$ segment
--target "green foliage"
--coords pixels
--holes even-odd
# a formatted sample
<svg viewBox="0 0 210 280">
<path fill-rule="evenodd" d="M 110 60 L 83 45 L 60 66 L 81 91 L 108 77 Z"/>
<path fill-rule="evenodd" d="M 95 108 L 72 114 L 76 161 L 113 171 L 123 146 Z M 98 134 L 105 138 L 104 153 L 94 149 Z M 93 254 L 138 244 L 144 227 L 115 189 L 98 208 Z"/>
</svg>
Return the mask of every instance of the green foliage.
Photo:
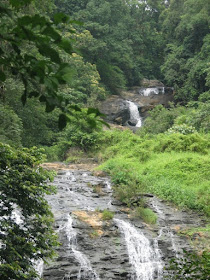
<svg viewBox="0 0 210 280">
<path fill-rule="evenodd" d="M 0 257 L 1 264 L 0 268 L 1 280 L 37 279 L 38 275 L 34 268 L 34 262 L 41 259 L 45 260 L 49 257 L 53 257 L 53 247 L 57 245 L 55 233 L 53 231 L 53 223 L 52 214 L 45 198 L 45 194 L 52 194 L 55 190 L 53 186 L 47 184 L 47 180 L 52 180 L 51 174 L 39 166 L 43 158 L 42 151 L 35 148 L 30 149 L 32 150 L 25 149 L 17 151 L 4 144 L 0 144 L 0 191 L 1 207 L 0 212 L 1 216 L 0 231 L 1 246 Z M 15 215 L 16 210 L 19 214 Z"/>
<path fill-rule="evenodd" d="M 1 6 L 0 12 L 2 20 L 0 25 L 1 37 L 1 42 L 0 51 L 1 55 L 0 64 L 1 65 L 0 76 L 1 95 L 5 97 L 5 85 L 11 77 L 19 86 L 19 92 L 21 92 L 21 101 L 24 106 L 29 98 L 34 97 L 38 99 L 41 103 L 45 104 L 45 112 L 52 112 L 55 108 L 59 108 L 62 112 L 57 115 L 59 128 L 63 129 L 69 120 L 67 113 L 71 114 L 81 109 L 71 104 L 88 102 L 85 94 L 93 99 L 88 103 L 94 106 L 98 96 L 104 96 L 106 91 L 98 85 L 99 76 L 95 67 L 89 63 L 85 64 L 79 56 L 73 55 L 73 35 L 75 31 L 72 27 L 72 23 L 76 24 L 76 21 L 70 21 L 69 16 L 59 13 L 54 15 L 49 18 L 46 14 L 46 1 L 43 2 L 43 10 L 40 9 L 36 0 L 32 1 L 18 1 L 14 0 L 9 2 L 5 1 Z M 52 8 L 52 2 L 48 7 Z M 94 113 L 98 114 L 97 109 Z M 62 28 L 62 33 L 59 29 Z"/>
<path fill-rule="evenodd" d="M 60 18 L 59 23 L 57 17 L 56 20 L 51 20 L 45 16 L 37 14 L 26 14 L 26 10 L 24 10 L 25 14 L 22 14 L 5 3 L 4 9 L 2 10 L 2 21 L 0 26 L 2 43 L 1 46 L 1 81 L 4 82 L 8 78 L 12 76 L 16 79 L 22 82 L 24 90 L 22 94 L 21 100 L 24 106 L 25 105 L 27 98 L 32 96 L 39 97 L 40 101 L 45 103 L 47 112 L 52 111 L 56 106 L 64 110 L 63 99 L 59 98 L 57 94 L 59 84 L 64 84 L 68 82 L 67 78 L 71 72 L 69 65 L 61 61 L 60 55 L 56 48 L 66 52 L 72 55 L 72 45 L 70 40 L 62 37 L 59 31 L 55 27 L 56 24 L 65 22 L 69 20 L 68 18 Z M 27 49 L 31 50 L 30 55 L 28 55 Z M 13 4 L 18 2 L 13 0 Z M 21 6 L 25 5 L 24 1 Z"/>
<path fill-rule="evenodd" d="M 136 208 L 135 209 L 135 217 L 139 217 L 142 218 L 145 223 L 151 224 L 155 224 L 157 221 L 157 215 L 149 208 L 145 208 L 140 206 Z"/>
<path fill-rule="evenodd" d="M 210 168 L 209 155 L 209 137 L 197 133 L 185 135 L 179 133 L 169 134 L 163 134 L 142 138 L 127 131 L 106 131 L 103 138 L 101 137 L 99 142 L 101 146 L 100 155 L 101 159 L 105 161 L 100 167 L 111 175 L 113 181 L 116 185 L 116 196 L 124 202 L 131 205 L 132 198 L 137 196 L 143 192 L 151 192 L 166 200 L 174 202 L 176 205 L 205 212 L 206 216 L 210 214 L 209 203 L 209 180 L 210 176 L 209 172 Z M 150 153 L 146 160 L 142 161 L 138 152 L 143 150 L 147 151 L 149 149 Z"/>
<path fill-rule="evenodd" d="M 188 252 L 184 251 L 183 256 L 181 259 L 176 259 L 178 260 L 172 259 L 171 262 L 170 266 L 168 270 L 168 271 L 170 275 L 170 279 L 181 279 L 204 280 L 208 279 L 210 272 L 210 255 L 208 251 L 201 252 L 203 253 L 199 255 L 197 253 L 193 252 Z M 168 277 L 165 278 L 168 279 Z"/>
<path fill-rule="evenodd" d="M 158 105 L 149 113 L 149 117 L 147 117 L 144 123 L 144 125 L 136 134 L 143 135 L 147 133 L 154 134 L 162 133 L 168 130 L 174 124 L 175 120 L 180 114 L 184 114 L 186 110 L 186 108 L 182 107 L 172 107 L 168 109 L 163 107 L 162 105 Z"/>
<path fill-rule="evenodd" d="M 22 137 L 21 142 L 25 147 L 29 147 L 43 145 L 50 145 L 56 140 L 56 135 L 59 131 L 57 122 L 59 114 L 58 109 L 46 114 L 44 105 L 40 103 L 37 99 L 33 97 L 29 99 L 25 106 L 22 106 L 20 98 L 22 93 L 22 88 L 21 83 L 19 83 L 13 79 L 8 79 L 5 85 L 5 99 L 3 105 L 5 108 L 7 103 L 20 119 L 22 123 Z"/>
<path fill-rule="evenodd" d="M 186 107 L 180 106 L 173 107 L 172 104 L 170 108 L 165 108 L 161 105 L 157 105 L 149 114 L 144 123 L 144 126 L 140 128 L 137 132 L 138 135 L 143 136 L 146 134 L 155 134 L 162 133 L 168 131 L 173 131 L 185 133 L 194 133 L 195 131 L 206 132 L 210 132 L 210 125 L 209 127 L 210 119 L 210 103 L 209 99 L 210 93 L 206 92 L 201 94 L 198 101 L 194 102 L 189 102 Z"/>
<path fill-rule="evenodd" d="M 106 209 L 102 212 L 102 219 L 106 221 L 113 219 L 114 215 L 114 213 Z"/>
<path fill-rule="evenodd" d="M 99 72 L 103 83 L 105 84 L 112 94 L 117 94 L 119 93 L 119 89 L 121 89 L 125 88 L 126 82 L 123 72 L 118 66 L 113 66 L 109 64 L 108 64 L 104 61 L 99 61 L 97 65 L 97 68 Z"/>
<path fill-rule="evenodd" d="M 0 141 L 11 145 L 14 146 L 21 146 L 21 145 L 22 123 L 20 119 L 15 113 L 9 106 L 4 106 L 0 104 L 0 120 L 1 118 L 0 127 Z"/>
<path fill-rule="evenodd" d="M 161 134 L 157 136 L 157 140 L 156 144 L 154 148 L 155 151 L 164 152 L 164 151 L 168 152 L 175 151 L 184 151 L 182 152 L 188 151 L 192 151 L 201 153 L 206 154 L 209 147 L 209 145 L 208 138 L 203 137 L 199 134 L 197 133 L 184 135 L 185 131 L 181 133 L 175 131 L 174 133 L 169 133 L 169 135 L 163 135 Z M 183 128 L 182 126 L 181 129 Z"/>
<path fill-rule="evenodd" d="M 77 20 L 83 21 L 84 25 L 75 28 L 82 34 L 89 35 L 84 44 L 80 44 L 81 51 L 86 60 L 96 65 L 102 80 L 108 90 L 112 93 L 118 93 L 120 88 L 124 88 L 125 84 L 130 86 L 139 84 L 140 80 L 144 77 L 150 78 L 160 76 L 159 66 L 163 60 L 163 49 L 164 41 L 161 35 L 158 20 L 160 14 L 164 7 L 162 1 L 156 1 L 155 3 L 151 1 L 148 3 L 133 1 L 126 2 L 121 0 L 107 1 L 98 0 L 76 1 L 71 2 L 64 0 L 56 2 L 59 11 L 65 11 L 72 17 Z"/>
<path fill-rule="evenodd" d="M 194 127 L 186 125 L 187 124 L 182 124 L 178 125 L 173 125 L 169 130 L 168 128 L 168 132 L 169 134 L 176 133 L 180 133 L 185 135 L 195 133 L 196 131 Z"/>
<path fill-rule="evenodd" d="M 89 114 L 87 118 L 87 116 L 86 110 L 82 112 L 78 112 L 75 116 L 71 118 L 71 124 L 68 125 L 66 129 L 62 132 L 61 137 L 60 139 L 64 141 L 68 141 L 70 147 L 79 147 L 87 151 L 96 144 L 98 136 L 98 132 L 101 130 L 101 126 L 99 123 L 94 129 L 93 127 L 93 123 L 95 118 L 95 114 Z"/>
<path fill-rule="evenodd" d="M 171 86 L 175 87 L 176 93 L 175 95 L 176 99 L 186 104 L 189 100 L 197 100 L 200 94 L 208 90 L 208 73 L 210 57 L 209 54 L 209 42 L 210 38 L 209 33 L 209 20 L 210 11 L 207 2 L 204 0 L 188 0 L 182 1 L 172 0 L 167 10 L 163 11 L 162 18 L 163 22 L 162 27 L 168 45 L 165 51 L 165 61 L 161 68 L 164 74 L 166 82 Z"/>
</svg>

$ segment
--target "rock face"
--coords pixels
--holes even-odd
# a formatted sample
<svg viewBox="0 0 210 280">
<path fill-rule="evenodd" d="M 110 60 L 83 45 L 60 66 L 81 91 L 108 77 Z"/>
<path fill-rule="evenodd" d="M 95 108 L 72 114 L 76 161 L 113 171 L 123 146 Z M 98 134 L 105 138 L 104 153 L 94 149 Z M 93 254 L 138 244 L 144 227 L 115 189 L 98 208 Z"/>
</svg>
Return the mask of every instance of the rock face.
<svg viewBox="0 0 210 280">
<path fill-rule="evenodd" d="M 144 78 L 141 82 L 141 85 L 139 86 L 147 88 L 158 87 L 164 87 L 164 84 L 161 82 L 157 80 L 149 80 Z"/>
<path fill-rule="evenodd" d="M 148 116 L 148 111 L 152 109 L 155 105 L 161 104 L 166 107 L 168 107 L 170 102 L 174 101 L 173 90 L 174 89 L 170 88 L 164 87 L 164 85 L 156 80 L 152 81 L 147 80 L 147 84 L 153 87 L 135 87 L 127 91 L 122 91 L 120 96 L 114 95 L 111 96 L 101 103 L 99 107 L 100 111 L 107 116 L 106 121 L 120 125 L 127 125 L 130 119 L 130 114 L 128 101 L 130 101 L 137 105 L 140 115 L 144 118 Z M 146 85 L 146 82 L 143 84 Z"/>
<path fill-rule="evenodd" d="M 113 95 L 108 98 L 108 99 L 101 103 L 101 104 L 99 108 L 101 112 L 107 116 L 106 119 L 107 121 L 115 123 L 119 125 L 125 125 L 125 124 L 130 117 L 129 108 L 128 103 L 127 105 L 126 99 L 120 96 L 116 95 Z"/>
<path fill-rule="evenodd" d="M 161 279 L 164 274 L 163 268 L 168 262 L 171 257 L 180 257 L 181 249 L 190 249 L 189 245 L 186 239 L 177 235 L 175 229 L 184 223 L 189 226 L 192 225 L 201 225 L 202 223 L 197 216 L 176 210 L 151 195 L 145 195 L 147 198 L 147 204 L 158 214 L 158 224 L 152 227 L 146 224 L 139 218 L 130 219 L 130 210 L 123 205 L 112 198 L 112 192 L 110 179 L 106 177 L 93 176 L 90 171 L 78 170 L 62 170 L 55 179 L 54 183 L 58 189 L 57 194 L 48 196 L 48 200 L 52 208 L 55 219 L 55 228 L 58 234 L 61 245 L 57 250 L 58 256 L 49 265 L 44 267 L 43 276 L 44 280 L 110 280 L 114 279 L 119 280 L 150 280 Z M 108 209 L 114 213 L 114 219 L 109 219 L 101 212 Z M 148 252 L 145 256 L 146 263 L 139 252 Z M 143 269 L 146 264 L 147 270 Z M 158 268 L 153 266 L 158 264 Z M 135 234 L 135 238 L 131 237 Z M 136 243 L 136 238 L 139 239 Z"/>
</svg>

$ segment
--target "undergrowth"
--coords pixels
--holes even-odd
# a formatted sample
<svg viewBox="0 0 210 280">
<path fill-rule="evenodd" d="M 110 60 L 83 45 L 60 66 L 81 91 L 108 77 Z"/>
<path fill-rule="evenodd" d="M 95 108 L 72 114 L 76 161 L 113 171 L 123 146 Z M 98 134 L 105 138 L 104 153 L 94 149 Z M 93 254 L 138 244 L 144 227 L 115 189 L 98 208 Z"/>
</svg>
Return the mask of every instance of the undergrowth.
<svg viewBox="0 0 210 280">
<path fill-rule="evenodd" d="M 181 207 L 186 208 L 193 209 L 204 212 L 206 215 L 210 215 L 210 203 L 209 199 L 210 195 L 209 181 L 210 175 L 209 140 L 210 138 L 208 134 L 204 135 L 197 133 L 184 135 L 180 133 L 151 135 L 143 137 L 134 134 L 128 130 L 120 131 L 106 131 L 101 135 L 98 146 L 98 156 L 102 163 L 99 168 L 109 173 L 117 191 L 118 198 L 128 204 L 131 198 L 144 192 L 151 192 L 156 195 L 165 200 L 170 201 Z"/>
</svg>

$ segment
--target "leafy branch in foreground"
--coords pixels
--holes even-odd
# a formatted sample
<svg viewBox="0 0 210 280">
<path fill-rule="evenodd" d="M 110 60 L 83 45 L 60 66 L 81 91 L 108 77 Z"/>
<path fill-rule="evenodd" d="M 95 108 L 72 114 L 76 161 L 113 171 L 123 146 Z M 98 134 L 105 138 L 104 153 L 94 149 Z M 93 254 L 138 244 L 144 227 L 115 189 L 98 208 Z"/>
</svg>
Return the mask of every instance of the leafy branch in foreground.
<svg viewBox="0 0 210 280">
<path fill-rule="evenodd" d="M 66 84 L 71 84 L 73 77 L 73 67 L 62 59 L 63 53 L 66 53 L 71 56 L 73 52 L 72 40 L 62 35 L 60 28 L 67 30 L 69 35 L 76 32 L 71 28 L 71 23 L 79 23 L 71 20 L 64 13 L 57 13 L 51 18 L 38 14 L 26 13 L 27 10 L 25 5 L 34 1 L 26 0 L 21 1 L 9 0 L 10 4 L 6 1 L 0 5 L 1 24 L 0 25 L 0 56 L 0 77 L 1 97 L 4 98 L 4 84 L 8 78 L 12 77 L 23 84 L 23 92 L 21 98 L 22 104 L 25 105 L 28 98 L 34 97 L 39 98 L 39 101 L 45 103 L 46 107 L 46 112 L 50 112 L 57 108 L 61 109 L 62 112 L 59 117 L 59 129 L 65 127 L 68 120 L 67 113 L 70 114 L 82 110 L 77 106 L 69 104 L 69 100 L 65 95 L 59 94 L 60 88 Z M 99 114 L 97 110 L 92 113 Z"/>
</svg>

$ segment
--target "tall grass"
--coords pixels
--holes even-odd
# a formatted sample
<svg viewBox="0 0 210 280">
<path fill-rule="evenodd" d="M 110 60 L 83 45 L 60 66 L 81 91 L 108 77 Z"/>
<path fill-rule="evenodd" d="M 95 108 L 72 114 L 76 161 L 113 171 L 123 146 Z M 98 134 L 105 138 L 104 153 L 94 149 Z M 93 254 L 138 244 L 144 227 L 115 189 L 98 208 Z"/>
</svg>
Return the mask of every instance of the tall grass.
<svg viewBox="0 0 210 280">
<path fill-rule="evenodd" d="M 106 171 L 110 174 L 115 185 L 117 185 L 118 191 L 121 187 L 121 194 L 124 200 L 129 199 L 132 195 L 147 191 L 151 192 L 164 199 L 172 202 L 181 207 L 203 211 L 206 215 L 210 215 L 210 203 L 209 199 L 210 195 L 210 168 L 209 145 L 209 135 L 202 135 L 197 133 L 185 135 L 179 133 L 171 134 L 161 134 L 143 138 L 133 134 L 129 131 L 107 131 L 100 140 L 100 148 L 99 153 L 100 157 L 103 162 L 100 168 Z"/>
</svg>

